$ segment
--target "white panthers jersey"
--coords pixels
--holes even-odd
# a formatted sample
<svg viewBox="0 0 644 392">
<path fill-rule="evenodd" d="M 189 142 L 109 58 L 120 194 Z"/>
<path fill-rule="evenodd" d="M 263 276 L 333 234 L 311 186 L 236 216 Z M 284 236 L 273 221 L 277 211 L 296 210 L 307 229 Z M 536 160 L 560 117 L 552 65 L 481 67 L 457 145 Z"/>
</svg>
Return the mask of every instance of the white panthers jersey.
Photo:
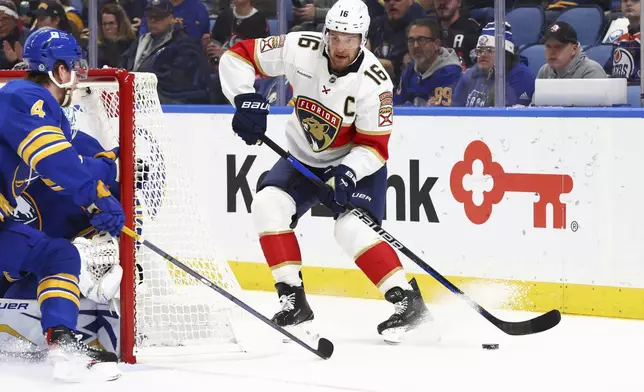
<svg viewBox="0 0 644 392">
<path fill-rule="evenodd" d="M 388 157 L 388 143 L 393 124 L 393 113 L 392 82 L 376 57 L 365 48 L 345 74 L 337 75 L 330 72 L 321 33 L 307 32 L 295 32 L 284 35 L 244 41 L 234 46 L 222 56 L 219 68 L 222 90 L 230 102 L 234 104 L 234 97 L 240 94 L 256 92 L 253 87 L 256 75 L 273 77 L 285 74 L 293 90 L 293 102 L 295 109 L 288 121 L 286 130 L 288 149 L 295 158 L 310 166 L 317 167 L 344 164 L 354 170 L 358 180 L 370 175 L 383 166 Z"/>
</svg>

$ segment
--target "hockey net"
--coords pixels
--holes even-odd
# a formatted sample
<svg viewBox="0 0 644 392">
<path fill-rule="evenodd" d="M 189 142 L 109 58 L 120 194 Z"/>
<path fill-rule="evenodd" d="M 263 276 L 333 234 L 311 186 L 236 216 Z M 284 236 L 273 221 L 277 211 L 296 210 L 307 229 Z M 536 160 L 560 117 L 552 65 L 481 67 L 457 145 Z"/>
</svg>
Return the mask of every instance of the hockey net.
<svg viewBox="0 0 644 392">
<path fill-rule="evenodd" d="M 106 150 L 119 146 L 121 199 L 126 215 L 126 225 L 163 250 L 221 287 L 235 293 L 239 293 L 239 286 L 227 262 L 215 252 L 217 242 L 207 218 L 202 216 L 203 206 L 198 194 L 190 189 L 196 178 L 182 163 L 182 158 L 175 147 L 182 136 L 180 130 L 170 130 L 166 128 L 156 89 L 156 75 L 143 73 L 129 73 L 123 70 L 103 69 L 90 71 L 88 79 L 79 84 L 70 108 L 64 109 L 73 133 L 84 132 L 96 138 Z M 124 271 L 120 294 L 121 340 L 121 359 L 130 363 L 135 362 L 137 356 L 164 354 L 163 348 L 191 346 L 190 352 L 239 351 L 238 337 L 234 331 L 234 324 L 243 317 L 238 309 L 227 300 L 145 247 L 122 235 L 120 239 L 120 262 Z M 0 76 L 3 80 L 25 76 L 20 72 L 2 72 Z"/>
</svg>

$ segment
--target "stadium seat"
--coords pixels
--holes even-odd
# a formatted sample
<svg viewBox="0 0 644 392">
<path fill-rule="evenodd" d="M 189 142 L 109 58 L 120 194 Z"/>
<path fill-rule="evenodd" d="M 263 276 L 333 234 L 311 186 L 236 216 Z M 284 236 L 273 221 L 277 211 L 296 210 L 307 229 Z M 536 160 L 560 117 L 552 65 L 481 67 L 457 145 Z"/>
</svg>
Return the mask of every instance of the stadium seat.
<svg viewBox="0 0 644 392">
<path fill-rule="evenodd" d="M 535 44 L 525 48 L 520 51 L 520 55 L 528 59 L 528 66 L 534 74 L 536 76 L 538 72 L 542 65 L 546 63 L 545 54 L 545 50 L 544 45 L 539 44 Z"/>
<path fill-rule="evenodd" d="M 537 6 L 523 6 L 514 9 L 506 14 L 506 19 L 510 24 L 512 28 L 512 34 L 515 45 L 522 47 L 534 44 L 539 41 L 544 22 L 544 12 L 542 8 Z"/>
<path fill-rule="evenodd" d="M 603 67 L 607 62 L 610 58 L 612 53 L 612 44 L 600 44 L 598 45 L 592 46 L 585 49 L 584 50 L 588 58 L 589 58 L 597 62 Z"/>
<path fill-rule="evenodd" d="M 477 21 L 481 26 L 485 26 L 488 22 L 494 21 L 494 8 L 488 7 L 484 7 L 486 8 L 481 8 L 473 9 L 469 11 L 469 17 Z"/>
<path fill-rule="evenodd" d="M 564 10 L 554 22 L 566 22 L 574 28 L 578 35 L 578 39 L 582 46 L 595 45 L 599 40 L 603 25 L 604 17 L 603 10 L 598 6 L 579 6 Z"/>
<path fill-rule="evenodd" d="M 627 89 L 627 101 L 630 106 L 638 108 L 641 107 L 641 101 L 640 86 L 638 85 L 634 85 L 632 86 L 628 86 Z"/>
</svg>

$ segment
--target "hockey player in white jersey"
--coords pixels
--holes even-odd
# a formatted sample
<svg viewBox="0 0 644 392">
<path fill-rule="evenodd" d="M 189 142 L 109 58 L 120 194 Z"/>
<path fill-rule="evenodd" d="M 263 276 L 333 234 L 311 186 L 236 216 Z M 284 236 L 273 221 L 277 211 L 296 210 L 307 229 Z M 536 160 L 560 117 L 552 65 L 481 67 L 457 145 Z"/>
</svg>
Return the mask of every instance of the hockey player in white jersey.
<svg viewBox="0 0 644 392">
<path fill-rule="evenodd" d="M 266 176 L 252 204 L 252 215 L 259 234 L 261 247 L 275 279 L 282 310 L 272 318 L 279 326 L 294 326 L 314 319 L 314 315 L 306 299 L 301 271 L 301 253 L 294 230 L 298 219 L 312 207 L 321 202 L 333 210 L 336 219 L 334 233 L 338 244 L 395 307 L 395 313 L 376 328 L 389 341 L 397 341 L 399 334 L 413 328 L 430 318 L 415 280 L 408 282 L 396 252 L 375 233 L 355 216 L 345 211 L 345 204 L 349 202 L 366 212 L 380 224 L 384 215 L 387 177 L 388 142 L 393 125 L 393 109 L 392 82 L 374 55 L 365 48 L 369 17 L 366 5 L 361 0 L 340 0 L 328 12 L 323 33 L 303 32 L 240 42 L 222 56 L 219 70 L 224 94 L 237 107 L 232 124 L 233 129 L 248 145 L 255 145 L 265 131 L 269 106 L 253 87 L 256 75 L 271 76 L 285 75 L 293 89 L 295 109 L 286 126 L 288 149 L 292 155 L 330 185 L 334 190 L 320 190 L 283 159 L 279 160 Z"/>
</svg>

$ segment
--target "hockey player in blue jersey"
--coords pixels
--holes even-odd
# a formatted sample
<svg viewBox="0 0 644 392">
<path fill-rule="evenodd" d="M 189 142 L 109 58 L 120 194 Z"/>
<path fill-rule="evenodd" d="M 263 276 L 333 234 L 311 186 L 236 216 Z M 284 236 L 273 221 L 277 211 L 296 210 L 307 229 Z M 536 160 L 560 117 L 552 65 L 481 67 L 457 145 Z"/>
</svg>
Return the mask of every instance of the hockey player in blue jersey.
<svg viewBox="0 0 644 392">
<path fill-rule="evenodd" d="M 80 161 L 78 152 L 70 145 L 71 135 L 69 123 L 60 108 L 69 104 L 78 79 L 86 75 L 87 68 L 81 57 L 81 50 L 72 35 L 54 29 L 42 29 L 32 33 L 25 43 L 23 57 L 28 66 L 28 75 L 25 80 L 10 81 L 0 91 L 0 138 L 0 248 L 4 254 L 0 261 L 0 269 L 12 277 L 31 272 L 39 278 L 38 295 L 42 316 L 41 322 L 52 357 L 59 359 L 82 356 L 87 359 L 87 368 L 102 367 L 107 380 L 121 376 L 116 366 L 117 358 L 115 354 L 84 345 L 75 338 L 74 333 L 78 317 L 79 299 L 78 278 L 80 270 L 80 257 L 78 251 L 68 240 L 54 239 L 27 225 L 13 221 L 10 214 L 16 205 L 16 199 L 33 181 L 42 181 L 53 190 L 70 196 L 76 205 L 97 211 L 90 219 L 91 224 L 99 230 L 118 235 L 124 224 L 124 214 L 121 206 L 102 181 L 94 179 Z"/>
<path fill-rule="evenodd" d="M 484 27 L 478 41 L 476 50 L 477 58 L 477 64 L 466 72 L 461 78 L 454 91 L 453 106 L 482 107 L 489 107 L 494 106 L 494 93 L 495 49 L 494 22 L 490 22 Z M 535 76 L 526 65 L 522 63 L 513 43 L 510 24 L 506 23 L 505 42 L 506 64 L 506 106 L 513 106 L 517 105 L 530 106 L 535 87 Z"/>
<path fill-rule="evenodd" d="M 408 51 L 413 61 L 409 63 L 402 73 L 398 88 L 394 91 L 394 105 L 433 106 L 451 106 L 453 89 L 462 75 L 462 69 L 459 57 L 453 49 L 441 47 L 440 36 L 440 28 L 437 21 L 430 19 L 419 19 L 412 22 L 408 27 L 407 34 Z"/>
<path fill-rule="evenodd" d="M 29 225 L 53 238 L 64 238 L 79 244 L 81 248 L 86 248 L 88 241 L 74 240 L 80 238 L 91 238 L 98 233 L 90 222 L 90 216 L 73 202 L 72 198 L 52 190 L 42 181 L 34 181 L 17 199 L 17 205 L 12 214 L 12 221 Z M 103 181 L 114 195 L 118 195 L 119 185 L 117 178 L 117 170 L 118 148 L 106 152 L 97 140 L 79 130 L 72 139 L 72 145 L 83 158 L 82 163 L 95 179 Z M 0 298 L 15 299 L 36 299 L 38 282 L 34 274 L 23 276 L 11 276 L 6 273 L 0 275 Z M 98 303 L 106 303 L 111 299 L 110 295 L 91 297 L 90 292 L 105 293 L 105 286 L 99 287 L 103 282 L 84 279 L 83 273 L 90 273 L 93 267 L 92 260 L 83 259 L 81 251 L 81 262 L 80 291 L 86 297 Z M 113 268 L 103 270 L 104 275 L 113 274 L 106 278 L 113 283 L 111 276 L 118 276 L 121 272 L 116 264 Z M 114 287 L 106 289 L 112 294 L 118 287 L 120 277 Z M 108 237 L 102 236 L 101 246 L 110 242 Z"/>
</svg>

